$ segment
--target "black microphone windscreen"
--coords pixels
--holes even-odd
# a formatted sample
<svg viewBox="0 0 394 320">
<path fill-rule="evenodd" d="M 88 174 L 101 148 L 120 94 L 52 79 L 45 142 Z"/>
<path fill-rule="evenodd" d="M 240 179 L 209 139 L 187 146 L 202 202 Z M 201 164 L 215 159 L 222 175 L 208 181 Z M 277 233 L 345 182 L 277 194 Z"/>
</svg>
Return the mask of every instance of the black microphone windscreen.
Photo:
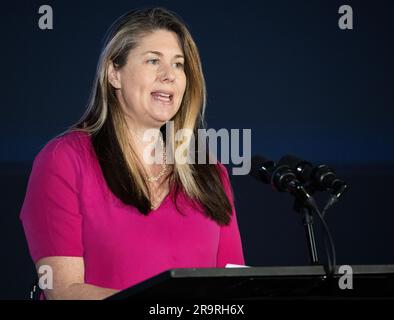
<svg viewBox="0 0 394 320">
<path fill-rule="evenodd" d="M 293 155 L 285 155 L 280 159 L 279 164 L 281 165 L 285 165 L 289 166 L 291 170 L 296 173 L 296 174 L 298 178 L 301 182 L 306 182 L 312 179 L 313 173 L 313 164 L 307 161 L 301 159 Z"/>
<path fill-rule="evenodd" d="M 269 170 L 270 170 L 275 166 L 275 162 L 269 160 L 262 156 L 256 155 L 251 158 L 251 169 L 249 175 L 265 183 L 270 183 L 270 177 Z"/>
<path fill-rule="evenodd" d="M 291 168 L 293 169 L 297 167 L 303 160 L 293 155 L 285 155 L 279 160 L 278 164 L 281 165 L 287 165 Z"/>
</svg>

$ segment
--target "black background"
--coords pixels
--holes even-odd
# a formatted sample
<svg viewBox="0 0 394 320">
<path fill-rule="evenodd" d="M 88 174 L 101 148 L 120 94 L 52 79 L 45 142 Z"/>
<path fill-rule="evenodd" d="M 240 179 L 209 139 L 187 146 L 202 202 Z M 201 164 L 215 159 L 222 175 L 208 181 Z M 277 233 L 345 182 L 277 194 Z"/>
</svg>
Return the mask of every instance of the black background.
<svg viewBox="0 0 394 320">
<path fill-rule="evenodd" d="M 394 4 L 389 1 L 208 1 L 191 2 L 181 1 L 19 1 L 0 4 L 1 64 L 0 188 L 2 197 L 0 210 L 1 232 L 0 299 L 26 298 L 34 275 L 34 268 L 29 256 L 19 216 L 33 159 L 46 142 L 80 118 L 85 108 L 104 34 L 109 25 L 121 14 L 136 7 L 159 5 L 175 11 L 185 20 L 200 50 L 208 90 L 207 121 L 209 128 L 252 129 L 252 151 L 275 160 L 288 153 L 293 153 L 316 163 L 327 163 L 337 169 L 337 174 L 349 182 L 351 189 L 329 213 L 327 218 L 337 247 L 338 264 L 394 264 L 393 244 L 394 208 L 392 183 L 394 176 L 393 128 L 394 26 Z M 289 195 L 277 193 L 247 176 L 232 176 L 239 223 L 247 264 L 253 266 L 276 265 L 308 265 L 308 255 L 301 218 L 292 211 L 292 200 Z M 352 5 L 354 30 L 340 30 L 338 26 L 338 9 L 343 4 Z M 38 8 L 44 4 L 52 5 L 54 17 L 54 30 L 40 30 Z M 319 252 L 323 259 L 323 250 L 319 245 Z"/>
</svg>

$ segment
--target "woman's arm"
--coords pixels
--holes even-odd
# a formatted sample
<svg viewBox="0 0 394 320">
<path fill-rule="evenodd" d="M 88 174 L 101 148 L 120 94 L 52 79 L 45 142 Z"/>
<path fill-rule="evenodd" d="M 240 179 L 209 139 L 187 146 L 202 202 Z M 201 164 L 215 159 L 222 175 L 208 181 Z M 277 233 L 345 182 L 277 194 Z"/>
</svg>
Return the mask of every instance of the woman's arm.
<svg viewBox="0 0 394 320">
<path fill-rule="evenodd" d="M 234 203 L 234 200 L 231 183 L 227 169 L 223 164 L 219 163 L 219 166 L 221 170 L 221 177 L 224 189 L 229 199 L 232 208 L 232 212 L 231 221 L 229 225 L 220 227 L 220 231 L 219 244 L 217 258 L 217 267 L 222 268 L 227 264 L 233 264 L 244 265 L 245 263 L 242 244 L 242 241 L 238 225 L 237 216 Z"/>
<path fill-rule="evenodd" d="M 42 266 L 48 266 L 51 268 L 53 277 L 52 281 L 53 285 L 53 289 L 44 289 L 45 296 L 49 300 L 97 300 L 106 298 L 120 291 L 117 290 L 100 287 L 84 283 L 84 261 L 82 257 L 63 257 L 60 256 L 56 257 L 46 257 L 39 260 L 36 264 L 37 271 Z"/>
</svg>

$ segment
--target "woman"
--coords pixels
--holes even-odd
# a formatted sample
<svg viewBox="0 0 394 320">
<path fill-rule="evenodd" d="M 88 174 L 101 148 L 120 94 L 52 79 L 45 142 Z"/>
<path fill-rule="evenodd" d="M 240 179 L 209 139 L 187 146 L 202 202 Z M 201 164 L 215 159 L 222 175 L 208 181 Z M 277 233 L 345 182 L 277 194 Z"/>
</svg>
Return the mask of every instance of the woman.
<svg viewBox="0 0 394 320">
<path fill-rule="evenodd" d="M 162 8 L 133 10 L 119 18 L 109 29 L 99 61 L 95 81 L 87 110 L 79 122 L 64 133 L 50 141 L 35 158 L 21 215 L 30 252 L 38 271 L 41 266 L 50 266 L 53 273 L 53 289 L 45 289 L 46 299 L 102 299 L 169 269 L 176 268 L 224 267 L 228 263 L 245 264 L 228 174 L 224 166 L 220 164 L 167 163 L 168 151 L 175 152 L 180 142 L 174 139 L 174 133 L 181 129 L 189 129 L 195 132 L 202 127 L 205 104 L 205 85 L 198 50 L 186 26 L 174 13 Z M 148 147 L 143 134 L 152 129 L 161 130 L 165 135 L 164 127 L 169 121 L 173 121 L 173 130 L 163 138 L 158 133 L 155 142 L 162 146 L 162 163 L 146 163 L 143 152 Z M 189 142 L 189 153 L 197 152 Z M 169 141 L 164 149 L 164 140 Z"/>
</svg>

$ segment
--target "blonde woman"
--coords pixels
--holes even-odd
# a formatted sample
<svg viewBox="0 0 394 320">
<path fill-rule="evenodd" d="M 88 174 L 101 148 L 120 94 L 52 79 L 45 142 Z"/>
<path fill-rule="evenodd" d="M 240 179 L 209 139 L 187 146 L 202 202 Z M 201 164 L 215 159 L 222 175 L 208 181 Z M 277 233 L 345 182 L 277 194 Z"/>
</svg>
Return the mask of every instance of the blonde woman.
<svg viewBox="0 0 394 320">
<path fill-rule="evenodd" d="M 233 203 L 231 187 L 226 169 L 220 164 L 169 163 L 167 150 L 174 152 L 179 144 L 174 138 L 174 133 L 181 129 L 188 129 L 194 132 L 203 127 L 206 91 L 198 50 L 186 26 L 176 14 L 163 8 L 135 9 L 122 16 L 110 27 L 99 59 L 96 76 L 87 110 L 80 120 L 67 131 L 49 141 L 35 158 L 21 214 L 21 218 L 32 258 L 38 270 L 41 266 L 50 266 L 53 276 L 53 289 L 44 289 L 45 299 L 102 299 L 169 269 L 178 268 L 223 267 L 228 263 L 244 264 L 243 250 Z M 148 164 L 143 155 L 148 143 L 143 134 L 151 129 L 162 130 L 170 120 L 173 124 L 173 130 L 163 138 L 161 134 L 156 135 L 157 144 L 162 146 L 161 162 Z M 189 143 L 189 152 L 196 152 Z"/>
</svg>

